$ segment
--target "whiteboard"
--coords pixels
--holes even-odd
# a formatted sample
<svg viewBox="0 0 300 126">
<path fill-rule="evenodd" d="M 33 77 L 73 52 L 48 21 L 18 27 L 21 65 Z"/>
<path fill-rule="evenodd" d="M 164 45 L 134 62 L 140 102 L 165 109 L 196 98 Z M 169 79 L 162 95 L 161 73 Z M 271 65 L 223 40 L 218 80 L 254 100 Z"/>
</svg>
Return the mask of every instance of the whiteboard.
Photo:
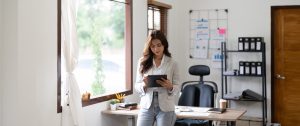
<svg viewBox="0 0 300 126">
<path fill-rule="evenodd" d="M 225 42 L 227 41 L 228 31 L 228 10 L 226 9 L 210 9 L 208 10 L 191 10 L 189 11 L 190 25 L 190 58 L 203 59 L 209 58 L 208 57 L 209 51 L 212 50 L 220 50 L 221 42 Z"/>
</svg>

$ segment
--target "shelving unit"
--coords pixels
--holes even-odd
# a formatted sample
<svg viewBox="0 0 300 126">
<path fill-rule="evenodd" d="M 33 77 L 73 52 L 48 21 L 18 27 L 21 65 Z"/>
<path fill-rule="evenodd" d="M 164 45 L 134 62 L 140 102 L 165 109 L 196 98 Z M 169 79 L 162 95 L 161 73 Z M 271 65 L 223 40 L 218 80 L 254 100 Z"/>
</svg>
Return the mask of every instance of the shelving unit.
<svg viewBox="0 0 300 126">
<path fill-rule="evenodd" d="M 262 120 L 263 126 L 266 126 L 267 122 L 267 104 L 266 93 L 267 95 L 266 86 L 266 67 L 265 48 L 265 43 L 263 42 L 261 42 L 261 50 L 258 51 L 256 50 L 243 51 L 237 50 L 231 50 L 227 49 L 226 44 L 224 41 L 221 45 L 221 52 L 223 57 L 221 61 L 221 77 L 222 75 L 221 83 L 222 83 L 221 87 L 222 93 L 221 91 L 221 96 L 223 99 L 230 100 L 238 101 L 257 102 L 261 102 L 262 104 L 261 108 L 262 110 Z M 224 94 L 225 95 L 232 92 L 228 92 L 228 88 L 230 88 L 228 85 L 228 78 L 234 78 L 238 77 L 261 78 L 261 82 L 262 90 L 258 92 L 261 92 L 262 98 L 261 100 L 247 99 L 242 99 L 244 98 L 238 99 L 228 99 L 224 98 Z M 261 60 L 260 58 L 262 64 L 261 69 L 261 75 L 242 75 L 238 74 L 230 75 L 224 74 L 225 71 L 234 71 L 229 69 L 228 68 L 228 58 L 231 58 L 227 55 L 230 53 L 239 53 L 242 55 L 246 54 L 257 55 L 261 55 Z M 238 61 L 232 61 L 235 62 L 240 62 Z M 234 85 L 236 84 L 231 84 Z"/>
</svg>

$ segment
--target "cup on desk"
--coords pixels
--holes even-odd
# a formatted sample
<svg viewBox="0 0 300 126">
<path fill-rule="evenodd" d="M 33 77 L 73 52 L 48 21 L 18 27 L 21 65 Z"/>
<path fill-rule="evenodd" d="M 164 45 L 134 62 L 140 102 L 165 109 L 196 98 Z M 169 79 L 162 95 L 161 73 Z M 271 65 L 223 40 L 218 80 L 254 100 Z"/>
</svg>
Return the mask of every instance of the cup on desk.
<svg viewBox="0 0 300 126">
<path fill-rule="evenodd" d="M 227 100 L 221 99 L 219 100 L 220 108 L 227 108 Z"/>
</svg>

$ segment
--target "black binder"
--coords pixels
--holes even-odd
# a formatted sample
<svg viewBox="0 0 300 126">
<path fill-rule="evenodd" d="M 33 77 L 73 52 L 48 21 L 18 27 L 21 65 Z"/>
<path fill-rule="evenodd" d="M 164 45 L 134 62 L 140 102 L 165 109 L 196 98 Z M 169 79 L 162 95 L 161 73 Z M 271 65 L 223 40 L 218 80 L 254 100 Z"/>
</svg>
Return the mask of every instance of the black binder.
<svg viewBox="0 0 300 126">
<path fill-rule="evenodd" d="M 250 62 L 244 62 L 244 74 L 246 75 L 250 75 L 251 72 L 250 69 L 251 71 L 250 66 Z"/>
<path fill-rule="evenodd" d="M 244 51 L 249 51 L 250 49 L 250 40 L 249 39 L 251 38 L 244 38 Z"/>
<path fill-rule="evenodd" d="M 244 66 L 245 68 L 244 63 L 245 62 L 241 61 L 239 63 L 239 75 L 244 75 L 245 74 L 244 70 L 245 72 Z"/>
<path fill-rule="evenodd" d="M 256 69 L 257 65 L 256 67 L 256 62 L 251 62 L 250 66 L 251 68 L 251 75 L 256 75 L 257 73 L 256 71 L 257 67 Z"/>
<path fill-rule="evenodd" d="M 239 51 L 243 51 L 244 49 L 244 38 L 243 37 L 239 37 L 238 40 L 238 49 Z"/>
<path fill-rule="evenodd" d="M 250 49 L 251 51 L 255 51 L 256 49 L 256 38 L 252 37 L 250 39 Z"/>
<path fill-rule="evenodd" d="M 262 75 L 262 62 L 256 62 L 256 74 L 258 75 Z"/>
</svg>

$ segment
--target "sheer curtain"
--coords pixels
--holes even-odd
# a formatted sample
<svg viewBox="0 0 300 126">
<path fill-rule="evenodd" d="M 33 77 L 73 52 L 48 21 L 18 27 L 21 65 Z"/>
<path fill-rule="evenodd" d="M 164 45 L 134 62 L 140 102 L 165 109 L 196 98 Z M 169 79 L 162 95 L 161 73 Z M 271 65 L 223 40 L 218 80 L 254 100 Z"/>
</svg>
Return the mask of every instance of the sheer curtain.
<svg viewBox="0 0 300 126">
<path fill-rule="evenodd" d="M 61 78 L 66 80 L 65 81 L 65 89 L 63 89 L 63 93 L 62 98 L 63 99 L 62 106 L 63 110 L 62 111 L 62 126 L 85 126 L 81 100 L 81 96 L 79 88 L 75 77 L 73 73 L 74 69 L 76 68 L 78 57 L 79 50 L 78 46 L 76 26 L 76 21 L 77 5 L 79 0 L 61 0 L 62 4 L 61 10 L 62 16 L 62 48 L 64 57 L 66 72 L 66 78 Z"/>
</svg>

